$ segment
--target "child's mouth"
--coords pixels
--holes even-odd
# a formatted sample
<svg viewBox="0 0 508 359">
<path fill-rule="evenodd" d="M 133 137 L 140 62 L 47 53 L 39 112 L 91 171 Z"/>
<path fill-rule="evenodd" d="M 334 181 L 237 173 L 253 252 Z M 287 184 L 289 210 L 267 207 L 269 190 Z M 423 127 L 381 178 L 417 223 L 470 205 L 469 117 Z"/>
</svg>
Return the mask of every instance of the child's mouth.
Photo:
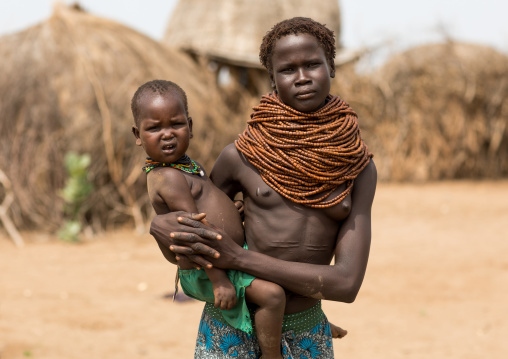
<svg viewBox="0 0 508 359">
<path fill-rule="evenodd" d="M 163 145 L 162 148 L 163 151 L 172 151 L 176 146 L 172 144 L 167 144 L 169 145 Z"/>
</svg>

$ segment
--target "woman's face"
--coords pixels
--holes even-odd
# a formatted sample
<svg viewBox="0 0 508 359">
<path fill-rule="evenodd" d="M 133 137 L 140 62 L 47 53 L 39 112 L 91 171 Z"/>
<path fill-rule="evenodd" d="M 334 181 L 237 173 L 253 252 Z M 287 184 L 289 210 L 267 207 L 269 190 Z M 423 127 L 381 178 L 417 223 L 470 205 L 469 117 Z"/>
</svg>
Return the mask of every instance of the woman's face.
<svg viewBox="0 0 508 359">
<path fill-rule="evenodd" d="M 309 34 L 303 33 L 296 35 L 292 34 L 278 39 L 275 45 L 271 59 L 272 65 L 272 70 L 270 74 L 272 85 L 276 88 L 280 98 L 287 105 L 301 112 L 312 112 L 317 110 L 325 104 L 325 100 L 330 91 L 331 83 L 331 79 L 335 74 L 334 66 L 328 63 L 325 52 L 315 37 Z"/>
</svg>

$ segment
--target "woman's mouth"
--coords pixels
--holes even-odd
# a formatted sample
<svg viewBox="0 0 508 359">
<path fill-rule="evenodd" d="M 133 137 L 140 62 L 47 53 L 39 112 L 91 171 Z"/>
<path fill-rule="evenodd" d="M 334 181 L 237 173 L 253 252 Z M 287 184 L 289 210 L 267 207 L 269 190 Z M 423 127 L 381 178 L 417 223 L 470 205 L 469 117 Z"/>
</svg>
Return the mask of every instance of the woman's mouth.
<svg viewBox="0 0 508 359">
<path fill-rule="evenodd" d="M 306 91 L 308 92 L 301 92 L 296 94 L 295 97 L 300 100 L 304 100 L 312 98 L 314 96 L 315 92 L 311 91 Z"/>
</svg>

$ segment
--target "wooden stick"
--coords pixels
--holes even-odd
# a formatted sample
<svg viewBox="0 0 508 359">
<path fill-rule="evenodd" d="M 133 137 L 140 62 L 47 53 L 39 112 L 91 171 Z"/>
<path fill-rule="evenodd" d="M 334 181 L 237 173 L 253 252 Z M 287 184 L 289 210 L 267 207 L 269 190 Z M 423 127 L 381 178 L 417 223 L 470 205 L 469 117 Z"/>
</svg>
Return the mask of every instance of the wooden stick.
<svg viewBox="0 0 508 359">
<path fill-rule="evenodd" d="M 11 189 L 11 184 L 8 178 L 0 168 L 0 182 L 4 188 L 6 195 L 0 206 L 0 220 L 17 247 L 20 248 L 24 246 L 24 242 L 22 238 L 11 219 L 9 217 L 7 212 L 10 206 L 14 200 L 14 195 Z"/>
</svg>

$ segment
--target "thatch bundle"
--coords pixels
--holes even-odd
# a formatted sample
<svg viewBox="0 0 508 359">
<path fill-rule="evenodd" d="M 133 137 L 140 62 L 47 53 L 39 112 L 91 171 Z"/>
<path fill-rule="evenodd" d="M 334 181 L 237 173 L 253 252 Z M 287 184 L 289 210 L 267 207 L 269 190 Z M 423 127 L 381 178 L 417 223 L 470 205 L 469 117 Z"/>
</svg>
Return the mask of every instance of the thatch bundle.
<svg viewBox="0 0 508 359">
<path fill-rule="evenodd" d="M 382 180 L 428 180 L 470 178 L 494 178 L 508 175 L 508 103 L 504 100 L 508 94 L 508 57 L 488 47 L 461 43 L 447 43 L 421 46 L 395 56 L 384 65 L 371 80 L 371 86 L 364 86 L 363 105 L 359 110 L 363 120 L 362 126 L 368 135 L 371 150 L 377 154 L 376 159 Z"/>
<path fill-rule="evenodd" d="M 143 35 L 117 23 L 87 14 L 76 6 L 70 8 L 57 4 L 53 15 L 47 21 L 18 33 L 0 38 L 0 72 L 2 79 L 0 83 L 0 147 L 0 168 L 10 180 L 16 199 L 10 209 L 10 215 L 18 226 L 54 229 L 62 222 L 63 204 L 59 192 L 64 185 L 66 175 L 63 165 L 63 158 L 67 152 L 88 153 L 93 160 L 88 172 L 95 189 L 82 208 L 84 217 L 97 231 L 134 218 L 139 226 L 151 208 L 147 201 L 144 175 L 141 170 L 145 156 L 141 148 L 136 146 L 131 132 L 132 120 L 130 101 L 137 87 L 147 81 L 158 78 L 171 80 L 181 85 L 188 94 L 191 115 L 195 124 L 195 136 L 189 153 L 209 168 L 219 151 L 243 129 L 244 123 L 237 125 L 229 123 L 230 114 L 217 95 L 211 77 L 191 60 L 177 51 L 171 50 Z M 5 195 L 0 186 L 0 198 Z"/>
</svg>

